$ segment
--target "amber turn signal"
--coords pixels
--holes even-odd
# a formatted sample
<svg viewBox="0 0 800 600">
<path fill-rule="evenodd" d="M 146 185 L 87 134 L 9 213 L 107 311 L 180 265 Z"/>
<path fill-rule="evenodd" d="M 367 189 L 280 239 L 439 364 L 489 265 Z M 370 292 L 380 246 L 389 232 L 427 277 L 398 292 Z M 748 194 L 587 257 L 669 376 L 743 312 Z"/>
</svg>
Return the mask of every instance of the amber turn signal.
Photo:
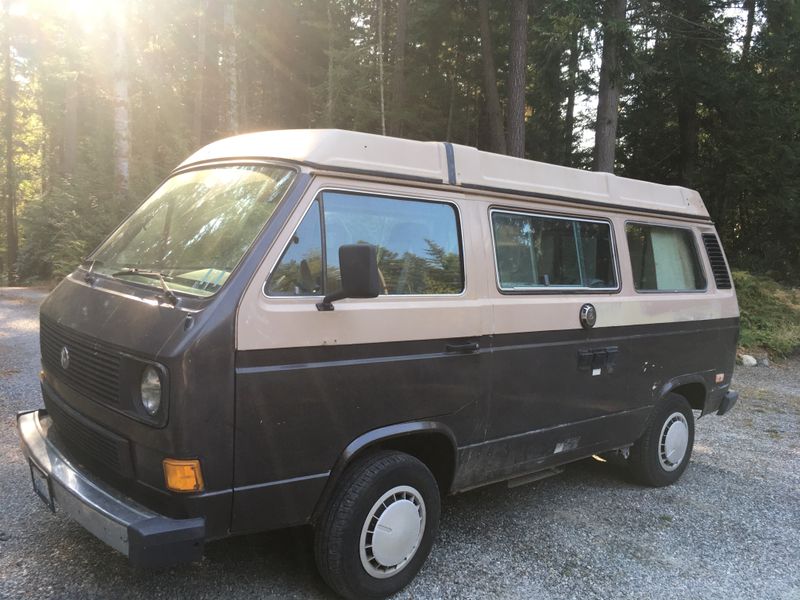
<svg viewBox="0 0 800 600">
<path fill-rule="evenodd" d="M 181 460 L 168 458 L 163 460 L 163 466 L 166 486 L 169 490 L 177 492 L 197 492 L 204 490 L 204 484 L 199 460 L 195 459 L 189 460 Z"/>
</svg>

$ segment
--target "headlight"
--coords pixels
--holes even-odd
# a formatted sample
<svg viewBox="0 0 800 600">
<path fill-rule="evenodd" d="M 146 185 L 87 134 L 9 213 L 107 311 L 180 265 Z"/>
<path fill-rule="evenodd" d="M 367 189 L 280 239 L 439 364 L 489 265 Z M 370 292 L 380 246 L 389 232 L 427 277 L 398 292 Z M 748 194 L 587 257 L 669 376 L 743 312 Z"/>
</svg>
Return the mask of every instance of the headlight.
<svg viewBox="0 0 800 600">
<path fill-rule="evenodd" d="M 141 401 L 144 409 L 148 415 L 153 416 L 158 412 L 161 405 L 162 390 L 161 378 L 157 369 L 152 366 L 147 366 L 143 372 L 141 380 Z"/>
</svg>

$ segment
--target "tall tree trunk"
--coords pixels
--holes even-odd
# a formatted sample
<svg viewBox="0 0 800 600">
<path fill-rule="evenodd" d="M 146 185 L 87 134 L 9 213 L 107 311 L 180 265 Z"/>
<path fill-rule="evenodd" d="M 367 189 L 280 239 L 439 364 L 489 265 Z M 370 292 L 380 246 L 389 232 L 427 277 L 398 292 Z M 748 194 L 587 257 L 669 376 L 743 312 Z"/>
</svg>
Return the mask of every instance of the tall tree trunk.
<svg viewBox="0 0 800 600">
<path fill-rule="evenodd" d="M 454 63 L 450 71 L 449 79 L 450 89 L 448 108 L 447 124 L 445 140 L 450 142 L 452 138 L 453 122 L 454 118 L 456 94 L 457 87 L 456 70 L 459 63 L 459 53 L 457 49 L 454 58 Z"/>
<path fill-rule="evenodd" d="M 525 157 L 525 101 L 526 79 L 527 37 L 528 0 L 511 0 L 510 30 L 510 53 L 508 83 L 507 130 L 507 145 L 509 155 L 517 157 Z"/>
<path fill-rule="evenodd" d="M 49 157 L 50 148 L 49 141 L 51 134 L 51 128 L 43 97 L 40 95 L 37 99 L 37 112 L 40 118 L 42 131 L 43 131 L 42 140 L 39 150 L 40 167 L 39 171 L 40 193 L 42 197 L 46 196 L 49 190 L 49 177 L 52 165 L 50 164 Z M 54 166 L 58 169 L 58 164 Z"/>
<path fill-rule="evenodd" d="M 673 76 L 675 83 L 674 93 L 676 101 L 679 135 L 679 180 L 682 185 L 692 187 L 696 168 L 700 126 L 698 112 L 698 74 L 690 69 L 685 70 L 680 66 L 685 61 L 700 62 L 700 38 L 704 31 L 702 6 L 696 2 L 686 2 L 682 16 L 686 23 L 694 24 L 694 28 L 672 43 L 677 45 L 674 49 L 676 70 Z"/>
<path fill-rule="evenodd" d="M 755 0 L 745 0 L 744 7 L 747 11 L 746 26 L 745 33 L 743 39 L 741 59 L 744 62 L 748 60 L 752 39 L 752 35 L 755 17 Z"/>
<path fill-rule="evenodd" d="M 497 85 L 491 30 L 489 19 L 488 0 L 479 0 L 478 4 L 479 12 L 484 90 L 489 132 L 489 147 L 492 152 L 506 154 L 506 143 L 503 128 L 503 120 Z"/>
<path fill-rule="evenodd" d="M 405 112 L 404 102 L 405 98 L 405 53 L 407 41 L 408 7 L 408 0 L 397 0 L 397 14 L 396 33 L 393 48 L 393 59 L 394 63 L 392 77 L 392 117 L 390 125 L 390 135 L 402 136 L 404 132 L 404 120 L 402 116 Z"/>
<path fill-rule="evenodd" d="M 677 90 L 678 98 L 677 105 L 679 133 L 679 176 L 681 185 L 692 188 L 697 159 L 697 149 L 699 134 L 699 119 L 697 113 L 697 101 L 693 92 Z"/>
<path fill-rule="evenodd" d="M 63 139 L 61 144 L 60 169 L 62 177 L 69 178 L 74 174 L 77 152 L 78 108 L 78 73 L 70 73 L 65 80 Z"/>
<path fill-rule="evenodd" d="M 6 0 L 3 4 L 3 50 L 4 72 L 4 140 L 6 153 L 5 162 L 5 195 L 6 233 L 6 259 L 7 281 L 8 285 L 15 285 L 17 281 L 16 265 L 18 257 L 18 236 L 16 214 L 16 183 L 14 165 L 15 98 L 16 92 L 12 64 L 13 59 L 11 42 L 9 4 L 10 0 Z"/>
<path fill-rule="evenodd" d="M 127 34 L 126 30 L 128 11 L 124 10 L 122 14 L 115 23 L 114 80 L 113 93 L 114 123 L 114 183 L 117 202 L 124 202 L 129 192 L 129 170 L 131 151 L 130 147 L 129 94 L 129 80 Z"/>
<path fill-rule="evenodd" d="M 567 83 L 567 101 L 564 125 L 564 150 L 563 164 L 571 167 L 574 142 L 574 120 L 575 102 L 577 90 L 577 74 L 578 70 L 581 41 L 581 29 L 577 28 L 572 34 L 570 53 L 568 64 Z"/>
<path fill-rule="evenodd" d="M 201 2 L 200 11 L 198 17 L 198 36 L 196 70 L 196 85 L 194 97 L 193 132 L 194 141 L 197 146 L 202 145 L 204 138 L 203 120 L 204 110 L 205 81 L 207 65 L 207 52 L 206 43 L 208 15 L 208 0 Z"/>
<path fill-rule="evenodd" d="M 331 8 L 331 2 L 327 2 L 327 9 L 328 37 L 327 76 L 327 81 L 326 86 L 327 90 L 326 113 L 326 127 L 334 127 L 333 113 L 334 115 L 334 29 Z"/>
<path fill-rule="evenodd" d="M 228 134 L 237 134 L 239 129 L 238 82 L 237 46 L 236 42 L 237 34 L 235 8 L 233 0 L 227 0 L 224 5 L 223 14 L 224 62 L 224 74 L 226 85 L 226 100 L 225 127 Z"/>
<path fill-rule="evenodd" d="M 381 127 L 381 131 L 382 135 L 386 135 L 385 99 L 384 65 L 383 44 L 383 32 L 384 10 L 383 0 L 378 0 L 377 4 L 378 20 L 378 50 L 379 72 L 380 111 Z"/>
<path fill-rule="evenodd" d="M 599 86 L 595 144 L 594 170 L 598 171 L 613 172 L 618 118 L 618 106 L 621 89 L 623 84 L 620 65 L 620 52 L 623 39 L 622 29 L 626 13 L 626 0 L 608 0 L 605 5 L 603 24 L 603 44 Z"/>
</svg>

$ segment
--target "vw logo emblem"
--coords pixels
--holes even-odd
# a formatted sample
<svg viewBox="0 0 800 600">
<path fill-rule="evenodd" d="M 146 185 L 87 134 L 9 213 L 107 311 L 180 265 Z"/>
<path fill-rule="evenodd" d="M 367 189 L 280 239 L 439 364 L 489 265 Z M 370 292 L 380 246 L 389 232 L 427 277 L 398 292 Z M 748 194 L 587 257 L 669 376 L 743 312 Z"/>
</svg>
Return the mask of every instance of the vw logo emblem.
<svg viewBox="0 0 800 600">
<path fill-rule="evenodd" d="M 68 349 L 65 345 L 61 350 L 60 357 L 60 364 L 64 370 L 68 369 L 70 362 L 70 358 Z"/>
</svg>

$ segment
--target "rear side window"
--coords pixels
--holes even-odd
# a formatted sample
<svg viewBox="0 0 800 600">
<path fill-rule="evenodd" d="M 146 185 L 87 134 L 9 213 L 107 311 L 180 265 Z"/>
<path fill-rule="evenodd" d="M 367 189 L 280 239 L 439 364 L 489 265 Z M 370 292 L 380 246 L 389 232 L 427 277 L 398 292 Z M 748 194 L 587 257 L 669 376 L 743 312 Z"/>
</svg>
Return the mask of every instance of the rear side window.
<svg viewBox="0 0 800 600">
<path fill-rule="evenodd" d="M 455 208 L 447 203 L 340 192 L 324 192 L 314 203 L 299 226 L 265 287 L 269 296 L 319 296 L 341 289 L 338 247 L 349 244 L 368 243 L 377 246 L 378 269 L 385 295 L 458 294 L 464 290 L 464 274 L 458 218 Z"/>
<path fill-rule="evenodd" d="M 692 231 L 688 229 L 633 223 L 627 223 L 626 234 L 630 252 L 634 286 L 639 291 L 692 291 L 705 289 L 706 283 L 699 261 Z"/>
<path fill-rule="evenodd" d="M 492 211 L 491 216 L 499 287 L 505 291 L 524 291 L 545 290 L 549 288 L 566 288 L 607 290 L 617 288 L 617 278 L 614 263 L 610 225 L 606 222 L 555 217 L 503 211 Z"/>
</svg>

